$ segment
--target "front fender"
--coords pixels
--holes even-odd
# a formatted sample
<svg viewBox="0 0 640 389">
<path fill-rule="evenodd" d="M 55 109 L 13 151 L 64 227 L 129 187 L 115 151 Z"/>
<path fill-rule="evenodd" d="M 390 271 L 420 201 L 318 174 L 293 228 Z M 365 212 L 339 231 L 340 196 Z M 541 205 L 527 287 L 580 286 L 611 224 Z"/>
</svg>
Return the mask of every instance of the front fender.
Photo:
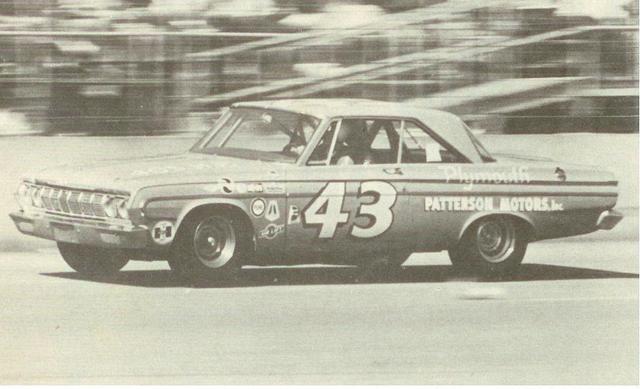
<svg viewBox="0 0 640 389">
<path fill-rule="evenodd" d="M 248 209 L 246 203 L 239 199 L 218 197 L 213 197 L 187 198 L 179 196 L 172 197 L 168 196 L 159 198 L 149 198 L 142 204 L 140 209 L 141 213 L 147 221 L 162 220 L 171 220 L 177 228 L 187 215 L 195 208 L 205 205 L 227 205 L 237 207 L 243 212 L 248 215 Z"/>
<path fill-rule="evenodd" d="M 224 205 L 233 206 L 239 208 L 248 218 L 249 212 L 248 207 L 244 202 L 237 199 L 223 198 L 209 198 L 205 199 L 201 199 L 189 201 L 181 210 L 179 214 L 177 215 L 175 224 L 178 230 L 184 219 L 190 212 L 196 208 L 201 206 L 220 205 Z"/>
<path fill-rule="evenodd" d="M 202 206 L 209 206 L 222 205 L 234 208 L 246 215 L 248 211 L 247 207 L 242 200 L 232 198 L 210 197 L 188 198 L 177 196 L 173 197 L 165 196 L 166 197 L 149 198 L 139 207 L 142 222 L 151 232 L 153 239 L 156 228 L 162 230 L 170 226 L 173 231 L 179 231 L 187 215 L 195 209 Z M 163 240 L 154 240 L 158 245 L 165 246 L 171 244 L 175 235 L 175 234 Z"/>
</svg>

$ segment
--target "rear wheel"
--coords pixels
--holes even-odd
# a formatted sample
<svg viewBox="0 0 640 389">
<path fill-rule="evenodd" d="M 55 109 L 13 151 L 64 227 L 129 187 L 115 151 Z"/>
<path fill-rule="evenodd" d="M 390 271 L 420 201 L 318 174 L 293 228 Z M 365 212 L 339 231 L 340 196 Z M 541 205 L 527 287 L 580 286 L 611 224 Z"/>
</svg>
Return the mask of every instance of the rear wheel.
<svg viewBox="0 0 640 389">
<path fill-rule="evenodd" d="M 511 217 L 501 216 L 492 216 L 478 220 L 466 231 L 458 244 L 449 249 L 449 256 L 453 264 L 459 272 L 486 277 L 502 277 L 512 275 L 516 273 L 523 259 L 527 246 L 528 241 L 525 228 Z"/>
<path fill-rule="evenodd" d="M 61 255 L 67 264 L 74 270 L 82 274 L 92 276 L 99 276 L 112 275 L 116 273 L 128 263 L 128 258 L 125 252 L 119 249 L 111 249 L 89 246 L 60 242 L 57 245 Z"/>
<path fill-rule="evenodd" d="M 181 277 L 192 280 L 204 280 L 229 278 L 239 271 L 243 260 L 247 256 L 250 240 L 250 236 L 241 222 L 229 212 L 223 211 L 205 211 L 191 216 L 184 221 L 174 244 L 170 258 L 168 262 L 171 269 Z"/>
</svg>

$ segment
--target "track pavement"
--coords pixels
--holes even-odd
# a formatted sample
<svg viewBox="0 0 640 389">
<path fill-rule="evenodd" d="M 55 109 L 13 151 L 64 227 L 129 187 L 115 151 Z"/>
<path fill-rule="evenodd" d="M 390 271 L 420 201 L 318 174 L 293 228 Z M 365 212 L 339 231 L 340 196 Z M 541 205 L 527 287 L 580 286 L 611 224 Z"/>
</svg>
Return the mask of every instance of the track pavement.
<svg viewBox="0 0 640 389">
<path fill-rule="evenodd" d="M 534 383 L 589 384 L 638 383 L 638 249 L 636 240 L 569 239 L 531 244 L 520 276 L 502 283 L 455 279 L 444 253 L 413 255 L 400 273 L 377 281 L 363 281 L 356 268 L 311 267 L 244 269 L 239 279 L 227 285 L 214 284 L 189 287 L 172 278 L 164 263 L 129 263 L 119 276 L 107 279 L 86 279 L 70 271 L 53 249 L 18 253 L 0 253 L 0 383 L 434 383 L 523 384 Z"/>
</svg>

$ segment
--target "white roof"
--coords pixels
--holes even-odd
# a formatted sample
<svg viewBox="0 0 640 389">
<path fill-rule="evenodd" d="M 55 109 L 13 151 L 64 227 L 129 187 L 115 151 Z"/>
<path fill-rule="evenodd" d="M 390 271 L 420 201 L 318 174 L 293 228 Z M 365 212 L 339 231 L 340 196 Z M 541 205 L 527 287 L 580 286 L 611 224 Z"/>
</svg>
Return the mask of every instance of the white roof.
<svg viewBox="0 0 640 389">
<path fill-rule="evenodd" d="M 240 107 L 282 110 L 309 115 L 321 119 L 340 117 L 393 117 L 414 119 L 423 123 L 473 162 L 482 162 L 481 158 L 470 138 L 461 119 L 450 113 L 437 110 L 423 108 L 407 103 L 388 102 L 364 99 L 293 99 L 289 100 L 273 100 L 237 103 L 231 106 Z"/>
</svg>

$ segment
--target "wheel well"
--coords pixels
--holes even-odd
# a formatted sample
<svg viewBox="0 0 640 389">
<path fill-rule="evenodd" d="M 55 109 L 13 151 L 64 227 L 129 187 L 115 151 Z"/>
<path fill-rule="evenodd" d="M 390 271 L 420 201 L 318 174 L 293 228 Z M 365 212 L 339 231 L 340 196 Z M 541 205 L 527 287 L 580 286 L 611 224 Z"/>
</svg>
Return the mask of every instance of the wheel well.
<svg viewBox="0 0 640 389">
<path fill-rule="evenodd" d="M 490 214 L 478 218 L 467 224 L 459 235 L 458 240 L 462 239 L 463 236 L 474 226 L 481 221 L 490 218 L 500 217 L 507 218 L 514 221 L 517 230 L 523 232 L 524 236 L 526 237 L 528 242 L 536 241 L 535 235 L 536 235 L 535 229 L 531 222 L 524 218 L 520 216 L 511 214 Z"/>
<path fill-rule="evenodd" d="M 242 227 L 241 233 L 246 233 L 251 241 L 252 250 L 255 246 L 253 236 L 253 225 L 247 214 L 240 208 L 234 205 L 226 204 L 204 204 L 195 207 L 192 209 L 185 215 L 177 229 L 176 236 L 179 236 L 186 222 L 187 222 L 194 218 L 207 213 L 218 212 L 228 214 L 235 220 L 239 221 Z"/>
</svg>

